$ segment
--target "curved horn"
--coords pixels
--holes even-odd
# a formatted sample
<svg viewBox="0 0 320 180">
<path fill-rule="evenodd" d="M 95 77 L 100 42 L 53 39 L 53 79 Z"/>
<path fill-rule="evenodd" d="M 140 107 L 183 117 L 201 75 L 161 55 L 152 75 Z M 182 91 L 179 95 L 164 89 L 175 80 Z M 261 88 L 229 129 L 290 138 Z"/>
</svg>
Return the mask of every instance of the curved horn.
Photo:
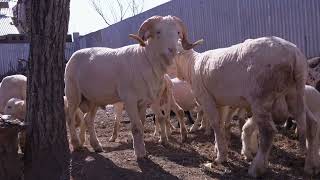
<svg viewBox="0 0 320 180">
<path fill-rule="evenodd" d="M 139 42 L 140 46 L 145 47 L 146 45 L 144 41 L 137 35 L 133 34 L 129 34 L 129 37 Z"/>
<path fill-rule="evenodd" d="M 143 22 L 139 29 L 138 34 L 140 38 L 144 41 L 146 41 L 148 37 L 145 37 L 145 35 L 146 31 L 147 31 L 152 28 L 155 23 L 160 21 L 164 18 L 161 16 L 153 16 L 149 18 Z"/>
<path fill-rule="evenodd" d="M 181 42 L 183 49 L 188 50 L 189 50 L 195 47 L 196 45 L 201 44 L 203 43 L 203 39 L 199 40 L 194 43 L 189 43 L 188 39 L 187 38 L 187 29 L 182 20 L 179 18 L 175 16 L 173 16 L 174 20 L 178 23 L 182 30 L 182 37 Z"/>
</svg>

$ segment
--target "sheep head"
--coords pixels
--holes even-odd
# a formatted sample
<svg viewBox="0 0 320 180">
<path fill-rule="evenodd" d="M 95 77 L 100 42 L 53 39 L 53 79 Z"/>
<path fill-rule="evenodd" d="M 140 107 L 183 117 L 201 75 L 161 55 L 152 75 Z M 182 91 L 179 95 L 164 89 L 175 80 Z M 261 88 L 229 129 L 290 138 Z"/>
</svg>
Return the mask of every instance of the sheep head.
<svg viewBox="0 0 320 180">
<path fill-rule="evenodd" d="M 196 45 L 201 44 L 201 40 L 199 40 L 194 43 L 189 43 L 188 39 L 187 38 L 187 29 L 182 20 L 179 18 L 175 16 L 165 16 L 167 17 L 159 16 L 152 16 L 143 22 L 139 29 L 138 34 L 139 35 L 129 34 L 129 38 L 130 37 L 138 41 L 140 45 L 144 47 L 146 45 L 145 42 L 148 38 L 153 37 L 154 37 L 154 34 L 150 33 L 156 24 L 169 18 L 172 20 L 179 26 L 180 30 L 179 32 L 178 30 L 178 35 L 180 36 L 183 48 L 186 50 L 188 50 L 194 48 Z"/>
<path fill-rule="evenodd" d="M 4 109 L 4 114 L 14 116 L 12 117 L 17 118 L 21 120 L 22 122 L 25 118 L 26 110 L 26 106 L 25 101 L 17 98 L 13 98 L 9 99 Z"/>
</svg>

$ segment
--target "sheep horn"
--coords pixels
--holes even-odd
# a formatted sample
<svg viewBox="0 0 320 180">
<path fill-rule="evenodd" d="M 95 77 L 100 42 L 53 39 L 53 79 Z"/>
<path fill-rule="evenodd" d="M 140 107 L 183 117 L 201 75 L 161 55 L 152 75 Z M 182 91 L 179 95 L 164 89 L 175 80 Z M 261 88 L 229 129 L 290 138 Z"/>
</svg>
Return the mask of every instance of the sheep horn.
<svg viewBox="0 0 320 180">
<path fill-rule="evenodd" d="M 158 22 L 162 20 L 164 18 L 161 16 L 153 16 L 149 18 L 143 22 L 139 29 L 138 34 L 140 38 L 144 41 L 146 41 L 148 37 L 145 37 L 145 35 L 146 31 L 150 30 L 156 22 Z"/>
<path fill-rule="evenodd" d="M 187 37 L 187 29 L 182 20 L 179 18 L 175 16 L 173 16 L 173 17 L 177 23 L 178 23 L 182 30 L 182 37 L 181 42 L 183 49 L 188 50 L 189 50 L 195 47 L 196 45 L 201 44 L 203 43 L 203 39 L 199 40 L 194 43 L 189 43 Z"/>
<path fill-rule="evenodd" d="M 140 45 L 140 46 L 145 47 L 146 45 L 144 41 L 137 35 L 133 34 L 129 34 L 129 37 L 133 39 L 138 41 Z"/>
</svg>

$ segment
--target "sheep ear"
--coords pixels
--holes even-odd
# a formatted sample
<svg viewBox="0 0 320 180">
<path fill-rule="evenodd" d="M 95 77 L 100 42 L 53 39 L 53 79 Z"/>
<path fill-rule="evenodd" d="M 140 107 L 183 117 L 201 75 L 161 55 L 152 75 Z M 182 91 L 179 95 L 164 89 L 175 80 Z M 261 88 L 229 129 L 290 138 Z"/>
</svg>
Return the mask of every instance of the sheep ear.
<svg viewBox="0 0 320 180">
<path fill-rule="evenodd" d="M 144 41 L 137 35 L 133 34 L 129 34 L 129 37 L 139 42 L 139 44 L 143 47 L 147 46 L 146 45 Z"/>
</svg>

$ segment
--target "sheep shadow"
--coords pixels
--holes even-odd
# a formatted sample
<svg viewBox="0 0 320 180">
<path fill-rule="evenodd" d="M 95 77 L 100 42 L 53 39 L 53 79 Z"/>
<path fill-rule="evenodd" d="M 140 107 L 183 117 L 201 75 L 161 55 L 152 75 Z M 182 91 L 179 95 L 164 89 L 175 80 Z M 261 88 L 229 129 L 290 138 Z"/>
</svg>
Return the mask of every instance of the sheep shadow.
<svg viewBox="0 0 320 180">
<path fill-rule="evenodd" d="M 174 180 L 178 179 L 178 178 L 163 170 L 159 165 L 148 159 L 145 159 L 138 161 L 138 165 L 142 172 L 138 172 L 130 169 L 122 168 L 113 163 L 111 160 L 101 155 L 87 150 L 84 150 L 80 152 L 74 152 L 71 154 L 72 158 L 72 168 L 71 175 L 73 180 L 103 180 L 107 179 L 110 180 L 127 179 L 131 180 L 152 179 L 170 179 Z"/>
<path fill-rule="evenodd" d="M 157 142 L 151 141 L 147 141 L 146 144 L 146 148 L 149 154 L 150 154 L 157 157 L 164 157 L 168 160 L 176 163 L 177 164 L 188 167 L 198 167 L 202 164 L 207 161 L 211 160 L 206 157 L 201 155 L 194 149 L 190 146 L 186 146 L 181 143 L 182 142 L 178 142 L 174 139 L 171 139 L 168 145 L 164 146 L 160 144 Z"/>
<path fill-rule="evenodd" d="M 103 150 L 106 152 L 120 151 L 130 149 L 132 149 L 132 143 L 124 142 L 121 141 L 116 143 L 119 145 L 113 145 L 115 144 L 113 141 L 112 146 L 108 145 L 110 146 L 103 146 Z"/>
</svg>

